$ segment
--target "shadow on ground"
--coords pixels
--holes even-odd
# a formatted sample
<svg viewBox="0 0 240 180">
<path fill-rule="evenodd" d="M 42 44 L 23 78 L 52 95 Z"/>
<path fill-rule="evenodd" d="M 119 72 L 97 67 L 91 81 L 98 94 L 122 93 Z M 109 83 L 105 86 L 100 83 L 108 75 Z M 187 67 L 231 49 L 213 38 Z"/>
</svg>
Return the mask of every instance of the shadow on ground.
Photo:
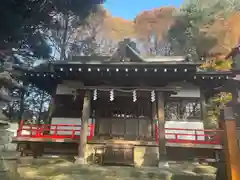
<svg viewBox="0 0 240 180">
<path fill-rule="evenodd" d="M 22 180 L 87 180 L 138 180 L 147 180 L 151 179 L 156 180 L 215 180 L 216 169 L 210 166 L 199 165 L 195 165 L 191 163 L 176 164 L 172 164 L 169 168 L 144 168 L 122 167 L 117 167 L 85 165 L 86 166 L 75 165 L 72 161 L 63 159 L 40 159 L 36 160 L 28 159 L 22 159 L 19 164 L 18 171 Z"/>
</svg>

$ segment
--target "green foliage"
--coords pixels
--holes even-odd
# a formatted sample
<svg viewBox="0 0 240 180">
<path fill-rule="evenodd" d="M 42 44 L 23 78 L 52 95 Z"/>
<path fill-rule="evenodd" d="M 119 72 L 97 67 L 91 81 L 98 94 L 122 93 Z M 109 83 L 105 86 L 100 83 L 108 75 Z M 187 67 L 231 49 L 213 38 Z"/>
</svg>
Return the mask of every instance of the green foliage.
<svg viewBox="0 0 240 180">
<path fill-rule="evenodd" d="M 211 36 L 206 33 L 206 29 L 216 20 L 220 18 L 224 18 L 234 12 L 238 11 L 240 7 L 240 3 L 235 0 L 214 0 L 210 1 L 204 0 L 192 0 L 190 1 L 185 1 L 181 8 L 176 14 L 176 23 L 169 29 L 168 36 L 168 41 L 170 42 L 172 51 L 176 54 L 179 55 L 191 54 L 194 59 L 200 59 L 200 57 L 204 57 L 209 50 L 215 45 L 217 41 L 215 37 Z"/>
<path fill-rule="evenodd" d="M 185 54 L 191 54 L 194 59 L 199 59 L 199 57 L 204 55 L 216 42 L 214 38 L 210 37 L 207 37 L 205 33 L 200 30 L 202 29 L 199 28 L 202 23 L 211 21 L 210 20 L 210 19 L 202 15 L 203 11 L 199 9 L 197 9 L 197 5 L 191 4 L 190 5 L 181 9 L 179 14 L 177 14 L 176 22 L 175 23 L 170 29 L 168 32 L 168 39 L 170 42 L 172 50 L 176 54 L 184 55 Z"/>
<path fill-rule="evenodd" d="M 5 0 L 1 2 L 0 11 L 0 27 L 1 25 L 0 33 L 0 49 L 6 49 L 10 51 L 14 48 L 17 50 L 21 49 L 20 54 L 25 54 L 27 49 L 29 49 L 28 53 L 30 53 L 29 55 L 35 55 L 41 58 L 41 55 L 37 53 L 39 51 L 34 48 L 39 48 L 38 43 L 43 44 L 43 40 L 38 30 L 45 24 L 50 23 L 50 15 L 39 9 L 41 4 L 40 2 L 23 0 L 24 1 L 9 0 Z M 37 54 L 31 54 L 31 50 L 35 51 Z M 46 54 L 47 53 L 51 50 L 47 50 Z M 47 56 L 44 53 L 43 56 Z M 44 45 L 47 43 L 45 41 Z"/>
<path fill-rule="evenodd" d="M 225 105 L 227 103 L 230 101 L 231 101 L 232 97 L 230 93 L 222 92 L 220 92 L 209 99 L 208 106 L 208 112 L 206 121 L 204 121 L 206 129 L 207 128 L 216 128 L 218 125 L 218 121 L 220 117 L 220 111 Z M 232 61 L 230 60 L 226 60 L 218 59 L 216 60 L 209 60 L 205 62 L 201 65 L 201 69 L 202 69 L 205 71 L 228 71 L 230 70 L 232 65 Z"/>
<path fill-rule="evenodd" d="M 218 122 L 220 117 L 220 111 L 225 105 L 227 103 L 230 101 L 231 101 L 232 97 L 231 93 L 222 92 L 215 95 L 211 98 L 209 100 L 208 105 L 208 109 L 207 120 L 203 123 L 205 123 L 205 127 L 210 128 L 216 128 L 218 126 Z"/>
<path fill-rule="evenodd" d="M 91 12 L 96 10 L 98 4 L 103 3 L 103 0 L 51 0 L 53 1 L 45 0 L 46 1 L 38 0 L 33 1 L 31 0 L 2 0 L 0 8 L 0 50 L 7 50 L 11 51 L 14 47 L 14 53 L 17 53 L 24 57 L 27 56 L 31 57 L 44 58 L 48 58 L 51 52 L 51 49 L 48 44 L 45 36 L 44 30 L 54 28 L 56 27 L 56 15 L 61 14 L 69 14 L 78 16 L 81 19 L 85 19 Z"/>
<path fill-rule="evenodd" d="M 215 60 L 208 60 L 203 63 L 200 68 L 203 70 L 208 71 L 229 71 L 232 67 L 232 61 L 230 60 L 221 59 L 217 59 Z"/>
<path fill-rule="evenodd" d="M 10 60 L 14 64 L 13 59 L 17 59 L 22 61 L 29 66 L 33 66 L 36 60 L 49 59 L 51 55 L 52 48 L 49 42 L 48 31 L 59 28 L 61 23 L 56 17 L 66 15 L 69 17 L 75 17 L 74 25 L 76 25 L 85 20 L 91 13 L 96 11 L 100 4 L 104 2 L 104 0 L 35 0 L 2 0 L 0 8 L 0 59 L 6 61 Z M 32 116 L 38 117 L 38 115 L 45 111 L 42 105 L 45 101 L 49 101 L 49 95 L 41 96 L 42 92 L 34 88 L 29 87 L 25 96 L 23 109 Z M 7 116 L 14 118 L 20 113 L 20 102 L 16 101 L 9 104 L 5 112 L 6 112 Z M 2 71 L 6 71 L 6 68 L 2 68 Z M 19 94 L 14 91 L 11 93 Z M 0 84 L 1 87 L 4 84 Z"/>
<path fill-rule="evenodd" d="M 218 40 L 213 36 L 211 36 L 207 33 L 209 28 L 215 21 L 222 18 L 226 18 L 233 13 L 239 11 L 240 7 L 240 1 L 236 0 L 214 0 L 210 1 L 206 0 L 186 0 L 183 4 L 180 9 L 176 14 L 176 23 L 169 29 L 168 36 L 168 41 L 170 42 L 171 48 L 174 54 L 181 55 L 191 54 L 194 60 L 198 60 L 202 57 L 205 57 L 211 48 L 215 46 Z M 217 126 L 220 112 L 220 110 L 227 102 L 231 100 L 231 95 L 227 93 L 222 92 L 209 99 L 208 106 L 208 117 L 205 123 L 206 127 L 212 128 Z M 218 59 L 214 60 L 208 60 L 202 64 L 200 69 L 206 71 L 226 71 L 230 69 L 232 65 L 232 61 L 223 59 Z"/>
</svg>

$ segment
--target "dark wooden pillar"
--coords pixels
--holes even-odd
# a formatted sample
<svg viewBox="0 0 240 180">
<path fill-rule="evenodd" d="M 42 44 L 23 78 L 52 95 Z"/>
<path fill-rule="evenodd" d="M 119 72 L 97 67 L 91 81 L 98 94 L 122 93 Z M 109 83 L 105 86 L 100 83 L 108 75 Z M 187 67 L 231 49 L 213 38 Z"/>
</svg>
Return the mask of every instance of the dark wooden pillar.
<svg viewBox="0 0 240 180">
<path fill-rule="evenodd" d="M 57 90 L 57 86 L 55 86 L 55 87 L 51 93 L 51 99 L 49 103 L 48 114 L 47 120 L 47 124 L 51 124 L 52 120 L 52 117 L 54 112 L 56 108 L 56 100 L 57 92 L 56 94 Z"/>
<path fill-rule="evenodd" d="M 237 142 L 236 122 L 233 111 L 233 108 L 231 107 L 225 107 L 221 114 L 221 124 L 223 128 L 223 144 L 225 160 L 226 160 L 227 174 L 228 180 L 239 180 L 240 178 L 240 153 Z"/>
<path fill-rule="evenodd" d="M 84 96 L 83 104 L 82 115 L 81 123 L 80 140 L 78 150 L 78 156 L 76 160 L 76 163 L 79 164 L 86 164 L 85 158 L 85 154 L 87 142 L 88 130 L 89 130 L 88 126 L 89 116 L 90 118 L 91 101 L 91 92 L 87 90 L 86 89 Z"/>
<path fill-rule="evenodd" d="M 162 92 L 158 92 L 157 97 L 157 111 L 158 121 L 159 139 L 159 166 L 164 166 L 169 165 L 166 163 L 167 159 L 166 148 L 165 136 L 164 132 L 165 134 L 165 111 L 164 106 L 165 108 L 164 101 L 164 93 Z"/>
<path fill-rule="evenodd" d="M 49 105 L 48 114 L 47 124 L 51 124 L 53 114 L 55 110 L 55 95 L 52 95 Z"/>
<path fill-rule="evenodd" d="M 153 103 L 152 101 L 152 124 L 151 122 L 152 126 L 152 135 L 155 139 L 156 135 L 156 130 L 155 132 L 156 128 L 155 130 L 156 120 L 158 120 L 157 109 L 157 104 L 155 100 Z"/>
<path fill-rule="evenodd" d="M 205 93 L 203 89 L 200 90 L 200 94 L 201 108 L 201 117 L 203 121 L 206 121 L 208 117 L 207 114 L 207 105 L 206 100 Z"/>
</svg>

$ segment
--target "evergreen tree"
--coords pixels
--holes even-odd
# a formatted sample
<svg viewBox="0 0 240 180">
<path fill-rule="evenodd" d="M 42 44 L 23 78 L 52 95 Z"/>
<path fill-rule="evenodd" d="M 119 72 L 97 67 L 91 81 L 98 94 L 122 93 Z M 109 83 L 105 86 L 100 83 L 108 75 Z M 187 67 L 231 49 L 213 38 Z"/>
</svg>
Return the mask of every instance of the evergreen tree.
<svg viewBox="0 0 240 180">
<path fill-rule="evenodd" d="M 16 70 L 23 67 L 24 63 L 32 66 L 36 60 L 50 59 L 52 48 L 49 43 L 49 38 L 45 35 L 48 30 L 58 28 L 60 22 L 56 20 L 57 15 L 73 17 L 78 22 L 83 22 L 88 16 L 88 15 L 97 10 L 100 4 L 104 2 L 104 0 L 34 0 L 36 1 L 28 0 L 2 0 L 0 8 L 0 59 L 1 63 L 0 78 L 0 87 L 2 90 L 0 94 L 0 99 L 5 102 L 13 100 L 7 94 L 8 91 L 15 88 L 21 88 L 20 84 L 15 79 L 19 75 Z"/>
</svg>

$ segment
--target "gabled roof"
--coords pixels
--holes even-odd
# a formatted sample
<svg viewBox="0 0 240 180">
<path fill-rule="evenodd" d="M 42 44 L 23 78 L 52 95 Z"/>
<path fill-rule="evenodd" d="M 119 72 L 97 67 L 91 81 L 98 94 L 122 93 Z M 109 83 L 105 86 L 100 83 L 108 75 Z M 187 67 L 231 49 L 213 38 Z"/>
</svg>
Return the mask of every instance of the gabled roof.
<svg viewBox="0 0 240 180">
<path fill-rule="evenodd" d="M 71 57 L 71 61 L 73 61 L 77 64 L 78 61 L 81 65 L 82 63 L 91 64 L 98 63 L 96 64 L 103 63 L 101 64 L 108 63 L 158 63 L 168 63 L 172 64 L 185 62 L 189 62 L 187 58 L 188 57 L 180 56 L 163 56 L 149 57 L 145 57 L 141 56 L 140 51 L 136 48 L 136 43 L 130 40 L 131 39 L 126 39 L 120 42 L 119 41 L 118 47 L 114 52 L 112 56 L 73 56 Z"/>
<path fill-rule="evenodd" d="M 143 60 L 143 59 L 140 55 L 140 53 L 138 49 L 136 47 L 136 43 L 135 43 L 129 39 L 124 39 L 126 40 L 121 41 L 118 43 L 118 47 L 113 54 L 108 60 L 110 61 L 127 62 L 131 61 L 136 62 L 142 62 Z"/>
</svg>

